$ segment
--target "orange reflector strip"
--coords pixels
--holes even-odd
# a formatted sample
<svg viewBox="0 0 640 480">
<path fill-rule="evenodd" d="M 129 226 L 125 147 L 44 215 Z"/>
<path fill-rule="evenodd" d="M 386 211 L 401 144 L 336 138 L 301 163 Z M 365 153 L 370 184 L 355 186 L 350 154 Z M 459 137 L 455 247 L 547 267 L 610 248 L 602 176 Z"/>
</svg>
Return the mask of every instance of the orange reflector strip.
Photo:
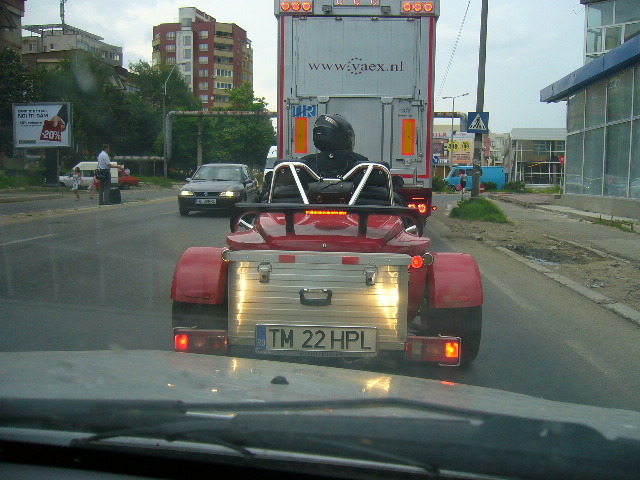
<svg viewBox="0 0 640 480">
<path fill-rule="evenodd" d="M 416 143 L 416 119 L 403 119 L 402 124 L 402 134 L 401 151 L 402 155 L 415 155 Z"/>
<path fill-rule="evenodd" d="M 348 265 L 355 265 L 359 264 L 359 257 L 351 256 L 343 256 L 342 259 L 342 264 Z"/>
<path fill-rule="evenodd" d="M 294 149 L 295 153 L 308 153 L 308 118 L 304 117 L 296 117 L 295 120 Z"/>
<path fill-rule="evenodd" d="M 308 215 L 346 215 L 349 214 L 345 211 L 320 210 L 319 210 L 307 210 L 304 212 Z"/>
<path fill-rule="evenodd" d="M 295 255 L 291 255 L 283 254 L 284 255 L 279 255 L 279 262 L 282 263 L 295 263 L 296 261 L 296 257 Z"/>
</svg>

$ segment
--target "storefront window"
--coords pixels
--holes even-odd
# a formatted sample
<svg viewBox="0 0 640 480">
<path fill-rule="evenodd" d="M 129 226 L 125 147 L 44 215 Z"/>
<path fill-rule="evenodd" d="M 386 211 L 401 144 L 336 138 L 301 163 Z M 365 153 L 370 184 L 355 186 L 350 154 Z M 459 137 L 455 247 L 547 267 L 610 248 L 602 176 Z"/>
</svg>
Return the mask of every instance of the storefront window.
<svg viewBox="0 0 640 480">
<path fill-rule="evenodd" d="M 584 164 L 584 188 L 583 193 L 590 195 L 602 195 L 603 162 L 604 146 L 604 128 L 600 128 L 585 133 Z"/>
<path fill-rule="evenodd" d="M 631 158 L 631 175 L 630 198 L 640 199 L 640 121 L 633 121 L 633 142 Z"/>
<path fill-rule="evenodd" d="M 586 104 L 586 128 L 589 128 L 597 126 L 604 125 L 605 121 L 606 82 L 601 82 L 588 88 L 586 92 L 587 97 L 589 100 Z"/>
<path fill-rule="evenodd" d="M 567 151 L 565 163 L 565 193 L 580 194 L 582 193 L 582 175 L 583 153 L 583 132 L 567 136 Z"/>
<path fill-rule="evenodd" d="M 610 78 L 607 84 L 607 122 L 613 122 L 629 118 L 631 114 L 633 71 L 629 69 L 627 72 Z"/>
<path fill-rule="evenodd" d="M 607 127 L 606 152 L 604 192 L 604 196 L 609 196 L 626 198 L 628 187 L 630 141 L 631 125 L 630 121 L 623 123 Z"/>
<path fill-rule="evenodd" d="M 633 112 L 634 116 L 636 115 L 640 115 L 640 66 L 635 68 L 634 91 L 634 105 Z"/>
<path fill-rule="evenodd" d="M 638 0 L 616 0 L 615 7 L 615 19 L 616 23 L 622 23 L 640 20 L 640 8 L 638 8 Z"/>
<path fill-rule="evenodd" d="M 606 1 L 587 5 L 587 27 L 594 27 L 613 24 L 613 1 Z"/>
<path fill-rule="evenodd" d="M 584 105 L 585 91 L 582 91 L 568 99 L 568 107 L 567 128 L 568 132 L 572 132 L 584 129 Z"/>
</svg>

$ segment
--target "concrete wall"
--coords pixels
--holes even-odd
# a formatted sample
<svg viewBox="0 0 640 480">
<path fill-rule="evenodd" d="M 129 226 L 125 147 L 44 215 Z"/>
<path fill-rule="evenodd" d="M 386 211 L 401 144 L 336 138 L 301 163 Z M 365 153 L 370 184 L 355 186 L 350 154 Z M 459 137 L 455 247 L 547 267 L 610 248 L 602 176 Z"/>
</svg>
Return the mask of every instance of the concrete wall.
<svg viewBox="0 0 640 480">
<path fill-rule="evenodd" d="M 562 195 L 550 196 L 552 204 L 556 205 L 569 207 L 585 211 L 600 213 L 613 216 L 640 219 L 640 200 L 618 199 L 620 198 L 595 196 L 581 195 L 564 194 Z"/>
</svg>

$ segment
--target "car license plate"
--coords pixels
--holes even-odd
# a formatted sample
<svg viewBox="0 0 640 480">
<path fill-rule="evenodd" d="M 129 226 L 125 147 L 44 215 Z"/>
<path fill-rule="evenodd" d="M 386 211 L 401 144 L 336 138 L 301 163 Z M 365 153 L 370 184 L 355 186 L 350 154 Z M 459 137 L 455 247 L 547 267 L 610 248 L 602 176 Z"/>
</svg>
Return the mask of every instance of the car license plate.
<svg viewBox="0 0 640 480">
<path fill-rule="evenodd" d="M 196 199 L 195 202 L 197 204 L 216 204 L 216 199 Z"/>
<path fill-rule="evenodd" d="M 256 351 L 260 353 L 278 353 L 304 355 L 335 355 L 355 353 L 362 354 L 377 354 L 377 330 L 373 327 L 344 327 L 271 325 L 257 324 L 256 329 Z"/>
</svg>

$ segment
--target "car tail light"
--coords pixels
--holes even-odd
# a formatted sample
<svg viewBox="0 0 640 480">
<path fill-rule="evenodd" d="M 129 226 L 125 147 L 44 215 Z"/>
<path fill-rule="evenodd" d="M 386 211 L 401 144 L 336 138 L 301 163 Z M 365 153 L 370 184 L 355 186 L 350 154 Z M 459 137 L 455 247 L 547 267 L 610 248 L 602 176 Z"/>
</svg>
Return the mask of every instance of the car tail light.
<svg viewBox="0 0 640 480">
<path fill-rule="evenodd" d="M 187 353 L 197 353 L 223 355 L 226 354 L 228 344 L 227 339 L 227 330 L 194 330 L 183 328 L 174 328 L 175 351 Z"/>
<path fill-rule="evenodd" d="M 405 348 L 406 359 L 410 361 L 425 362 L 434 362 L 442 365 L 455 366 L 459 365 L 461 356 L 461 339 L 458 337 L 430 337 L 408 336 Z"/>
</svg>

